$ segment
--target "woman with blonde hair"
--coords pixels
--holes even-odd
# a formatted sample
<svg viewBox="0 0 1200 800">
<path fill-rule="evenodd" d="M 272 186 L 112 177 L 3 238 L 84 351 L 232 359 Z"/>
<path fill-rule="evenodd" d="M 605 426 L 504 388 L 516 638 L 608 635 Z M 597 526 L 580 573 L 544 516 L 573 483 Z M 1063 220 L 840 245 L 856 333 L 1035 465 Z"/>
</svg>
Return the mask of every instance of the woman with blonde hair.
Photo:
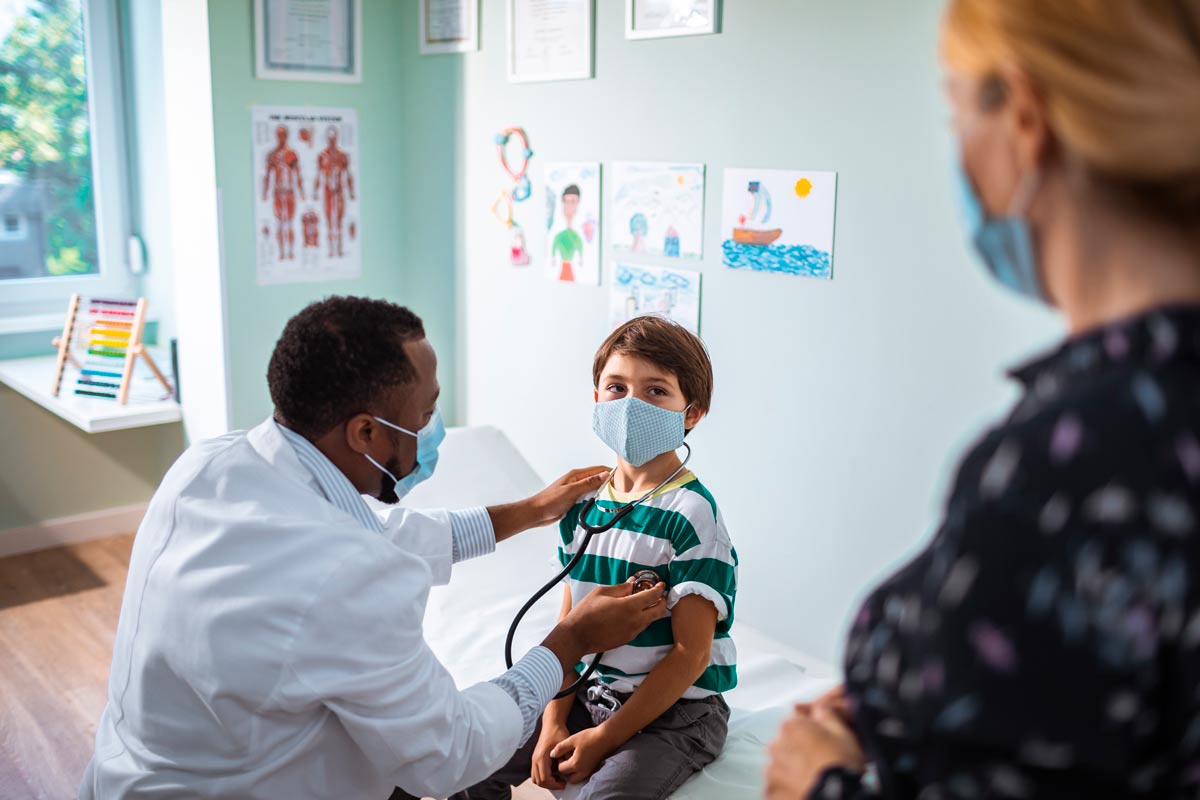
<svg viewBox="0 0 1200 800">
<path fill-rule="evenodd" d="M 1025 390 L 1011 415 L 983 436 L 959 467 L 942 522 L 928 547 L 871 593 L 854 620 L 846 650 L 845 685 L 812 704 L 800 706 L 772 745 L 767 780 L 769 798 L 1176 798 L 1200 796 L 1200 289 L 1200 0 L 950 0 L 943 22 L 942 51 L 960 158 L 967 227 L 983 263 L 1002 285 L 1060 311 L 1070 333 L 1061 346 L 1012 372 Z"/>
</svg>

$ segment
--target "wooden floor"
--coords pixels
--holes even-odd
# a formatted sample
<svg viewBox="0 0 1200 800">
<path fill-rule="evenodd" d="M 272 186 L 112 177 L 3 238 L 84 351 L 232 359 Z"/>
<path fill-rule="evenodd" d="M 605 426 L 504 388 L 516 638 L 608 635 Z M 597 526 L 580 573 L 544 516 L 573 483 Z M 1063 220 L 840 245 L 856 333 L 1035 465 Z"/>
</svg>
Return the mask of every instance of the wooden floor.
<svg viewBox="0 0 1200 800">
<path fill-rule="evenodd" d="M 79 779 L 92 752 L 96 724 L 105 702 L 107 677 L 133 537 L 126 535 L 0 559 L 0 797 L 4 800 L 62 800 L 76 797 Z M 549 798 L 550 794 L 528 784 L 514 793 L 515 800 Z"/>
<path fill-rule="evenodd" d="M 96 724 L 104 705 L 107 675 L 133 536 L 126 535 L 0 559 L 0 798 L 16 800 L 75 798 L 79 779 L 92 751 Z"/>
</svg>

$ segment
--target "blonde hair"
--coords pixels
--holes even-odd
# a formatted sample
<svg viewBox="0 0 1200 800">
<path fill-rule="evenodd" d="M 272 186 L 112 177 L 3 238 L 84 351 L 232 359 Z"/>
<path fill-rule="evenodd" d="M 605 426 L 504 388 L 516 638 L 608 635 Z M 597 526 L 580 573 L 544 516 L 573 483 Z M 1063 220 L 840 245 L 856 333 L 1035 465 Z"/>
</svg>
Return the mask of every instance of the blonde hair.
<svg viewBox="0 0 1200 800">
<path fill-rule="evenodd" d="M 1030 78 L 1046 103 L 1049 124 L 1065 153 L 1081 163 L 1094 187 L 1109 190 L 1163 221 L 1190 225 L 1200 220 L 1200 0 L 950 0 L 943 22 L 942 57 L 951 68 L 979 78 L 998 80 L 1001 68 L 1016 67 Z"/>
</svg>

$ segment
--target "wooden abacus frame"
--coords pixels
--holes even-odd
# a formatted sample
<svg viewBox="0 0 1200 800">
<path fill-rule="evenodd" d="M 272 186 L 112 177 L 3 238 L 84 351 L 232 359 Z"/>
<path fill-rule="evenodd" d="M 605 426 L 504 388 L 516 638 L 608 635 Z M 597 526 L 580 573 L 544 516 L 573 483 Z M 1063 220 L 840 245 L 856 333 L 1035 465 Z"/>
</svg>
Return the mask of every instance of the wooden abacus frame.
<svg viewBox="0 0 1200 800">
<path fill-rule="evenodd" d="M 88 382 L 100 388 L 117 388 L 116 399 L 120 405 L 126 404 L 136 359 L 141 356 L 168 393 L 174 389 L 147 351 L 142 340 L 145 323 L 147 303 L 146 298 L 139 298 L 135 301 L 91 298 L 88 304 L 101 308 L 101 316 L 89 331 L 88 352 L 93 355 L 115 358 L 123 354 L 124 360 L 118 385 L 94 381 Z M 72 294 L 62 335 L 54 338 L 53 344 L 59 349 L 52 395 L 58 397 L 66 367 L 69 363 L 79 368 L 82 376 L 89 372 L 70 353 L 82 299 L 79 294 Z M 112 392 L 76 388 L 75 393 L 80 395 L 112 398 Z M 114 378 L 116 373 L 101 373 Z"/>
</svg>

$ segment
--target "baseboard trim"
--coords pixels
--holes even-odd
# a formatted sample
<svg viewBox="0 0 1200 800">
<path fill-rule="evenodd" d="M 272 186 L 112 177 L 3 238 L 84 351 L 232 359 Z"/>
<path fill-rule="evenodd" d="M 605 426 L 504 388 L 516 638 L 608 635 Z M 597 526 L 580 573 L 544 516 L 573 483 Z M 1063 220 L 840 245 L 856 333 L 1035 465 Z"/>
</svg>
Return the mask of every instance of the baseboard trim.
<svg viewBox="0 0 1200 800">
<path fill-rule="evenodd" d="M 147 503 L 138 503 L 43 521 L 37 524 L 0 531 L 0 557 L 30 552 L 136 531 L 147 509 Z"/>
</svg>

